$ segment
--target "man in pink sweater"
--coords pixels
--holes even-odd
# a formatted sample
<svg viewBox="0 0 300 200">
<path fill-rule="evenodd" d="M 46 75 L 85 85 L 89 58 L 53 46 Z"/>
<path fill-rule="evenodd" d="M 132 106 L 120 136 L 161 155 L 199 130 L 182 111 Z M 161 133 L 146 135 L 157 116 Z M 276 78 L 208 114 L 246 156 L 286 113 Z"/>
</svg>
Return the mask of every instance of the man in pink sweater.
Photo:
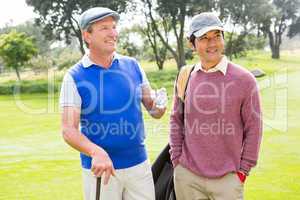
<svg viewBox="0 0 300 200">
<path fill-rule="evenodd" d="M 259 93 L 256 81 L 252 74 L 245 69 L 229 61 L 224 55 L 224 36 L 222 23 L 219 18 L 212 13 L 202 13 L 193 17 L 189 29 L 188 38 L 201 61 L 196 64 L 190 76 L 186 90 L 184 102 L 178 97 L 175 89 L 174 105 L 170 120 L 170 150 L 171 158 L 174 168 L 174 178 L 175 192 L 178 200 L 238 200 L 243 199 L 243 190 L 244 182 L 252 167 L 256 166 L 262 132 L 262 120 Z"/>
</svg>

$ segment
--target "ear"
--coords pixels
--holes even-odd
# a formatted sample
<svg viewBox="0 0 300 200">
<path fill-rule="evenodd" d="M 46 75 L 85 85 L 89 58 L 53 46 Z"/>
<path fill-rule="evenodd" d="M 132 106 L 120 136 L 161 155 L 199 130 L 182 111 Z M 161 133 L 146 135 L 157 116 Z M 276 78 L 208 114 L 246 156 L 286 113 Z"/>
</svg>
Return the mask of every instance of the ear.
<svg viewBox="0 0 300 200">
<path fill-rule="evenodd" d="M 195 51 L 195 47 L 192 42 L 188 41 L 188 47 L 192 49 L 194 51 Z"/>
<path fill-rule="evenodd" d="M 82 31 L 82 36 L 84 41 L 89 44 L 91 41 L 90 37 L 90 33 L 87 31 Z"/>
</svg>

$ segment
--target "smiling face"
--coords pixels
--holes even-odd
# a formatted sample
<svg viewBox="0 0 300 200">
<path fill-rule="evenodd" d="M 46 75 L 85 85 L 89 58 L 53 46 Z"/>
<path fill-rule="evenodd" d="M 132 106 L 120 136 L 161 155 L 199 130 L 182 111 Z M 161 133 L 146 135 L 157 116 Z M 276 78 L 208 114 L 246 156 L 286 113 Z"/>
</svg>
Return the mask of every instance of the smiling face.
<svg viewBox="0 0 300 200">
<path fill-rule="evenodd" d="M 118 33 L 116 29 L 116 25 L 117 23 L 113 17 L 107 17 L 105 18 L 93 23 L 90 28 L 90 29 L 83 31 L 83 37 L 85 41 L 88 45 L 90 52 L 95 52 L 105 54 L 113 54 L 116 49 L 116 48 Z"/>
<path fill-rule="evenodd" d="M 197 52 L 200 58 L 202 66 L 206 68 L 210 68 L 213 67 L 219 63 L 223 56 L 224 46 L 224 40 L 222 34 L 222 32 L 218 30 L 213 30 L 208 32 L 200 37 L 195 38 L 195 49 Z"/>
</svg>

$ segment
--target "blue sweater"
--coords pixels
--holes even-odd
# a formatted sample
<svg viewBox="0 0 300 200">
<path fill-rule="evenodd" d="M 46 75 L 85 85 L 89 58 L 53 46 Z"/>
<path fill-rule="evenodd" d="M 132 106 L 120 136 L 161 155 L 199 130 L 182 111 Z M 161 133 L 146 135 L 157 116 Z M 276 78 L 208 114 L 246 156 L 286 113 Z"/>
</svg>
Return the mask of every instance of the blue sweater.
<svg viewBox="0 0 300 200">
<path fill-rule="evenodd" d="M 69 72 L 73 78 L 82 101 L 80 121 L 81 131 L 89 140 L 103 148 L 109 155 L 116 170 L 134 166 L 146 160 L 147 156 L 144 143 L 145 134 L 144 133 L 144 126 L 141 108 L 141 92 L 142 76 L 137 63 L 134 59 L 124 56 L 119 56 L 114 59 L 110 68 L 106 69 L 100 66 L 95 65 L 85 68 L 80 61 L 69 70 Z M 81 163 L 83 168 L 91 169 L 91 157 L 81 153 Z"/>
</svg>

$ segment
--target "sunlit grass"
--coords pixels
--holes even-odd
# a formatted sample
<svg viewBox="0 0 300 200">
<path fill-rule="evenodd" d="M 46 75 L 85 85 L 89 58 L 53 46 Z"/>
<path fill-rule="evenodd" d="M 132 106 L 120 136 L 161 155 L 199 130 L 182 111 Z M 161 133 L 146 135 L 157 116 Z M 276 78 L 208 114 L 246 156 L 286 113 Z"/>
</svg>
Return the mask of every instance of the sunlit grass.
<svg viewBox="0 0 300 200">
<path fill-rule="evenodd" d="M 52 199 L 67 200 L 82 200 L 81 170 L 78 153 L 67 145 L 62 139 L 60 131 L 60 115 L 57 102 L 58 94 L 53 97 L 46 94 L 26 94 L 21 96 L 19 100 L 13 96 L 0 96 L 0 200 L 48 200 Z M 249 57 L 234 61 L 250 68 L 260 67 L 269 75 L 260 80 L 261 87 L 264 80 L 269 80 L 271 85 L 261 90 L 264 112 L 265 128 L 258 167 L 254 168 L 246 182 L 245 189 L 246 199 L 253 200 L 295 200 L 300 199 L 300 150 L 299 146 L 300 136 L 300 89 L 299 85 L 300 69 L 300 58 L 294 55 L 282 54 L 282 60 L 276 61 L 269 59 L 269 54 L 254 54 Z M 168 141 L 168 127 L 171 102 L 169 102 L 167 113 L 161 120 L 152 119 L 144 112 L 145 125 L 147 134 L 146 142 L 150 160 L 153 161 Z M 169 61 L 166 65 L 166 69 L 159 73 L 152 63 L 142 63 L 154 88 L 164 86 L 168 88 L 169 96 L 171 96 L 174 79 L 176 75 L 176 67 L 175 62 Z M 285 75 L 286 72 L 287 77 L 286 81 L 277 83 L 277 79 Z M 274 73 L 286 65 L 288 70 Z M 287 119 L 280 117 L 287 113 Z"/>
</svg>

